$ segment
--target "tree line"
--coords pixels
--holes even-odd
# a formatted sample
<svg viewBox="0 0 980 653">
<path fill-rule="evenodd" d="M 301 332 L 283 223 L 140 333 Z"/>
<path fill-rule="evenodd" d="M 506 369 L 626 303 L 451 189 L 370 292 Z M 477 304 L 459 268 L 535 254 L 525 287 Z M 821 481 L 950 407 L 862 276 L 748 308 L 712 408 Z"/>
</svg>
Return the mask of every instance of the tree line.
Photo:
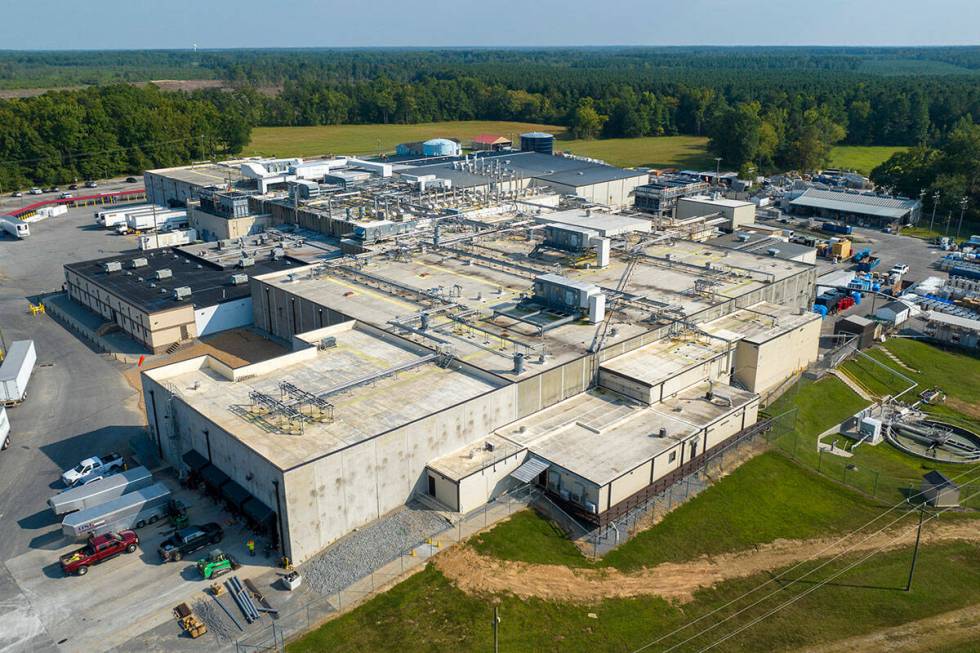
<svg viewBox="0 0 980 653">
<path fill-rule="evenodd" d="M 236 153 L 248 142 L 252 126 L 276 126 L 432 122 L 456 120 L 503 120 L 565 125 L 573 138 L 611 138 L 686 134 L 707 136 L 725 168 L 761 172 L 780 169 L 810 170 L 824 166 L 833 144 L 939 146 L 964 115 L 980 116 L 980 48 L 603 48 L 576 50 L 339 50 L 89 53 L 0 53 L 0 84 L 25 84 L 34 76 L 47 79 L 74 66 L 97 80 L 129 79 L 143 69 L 225 79 L 225 89 L 164 93 L 155 88 L 113 84 L 0 102 L 0 183 L 6 188 L 26 180 L 38 183 L 139 170 L 145 166 L 172 165 L 218 153 Z"/>
</svg>

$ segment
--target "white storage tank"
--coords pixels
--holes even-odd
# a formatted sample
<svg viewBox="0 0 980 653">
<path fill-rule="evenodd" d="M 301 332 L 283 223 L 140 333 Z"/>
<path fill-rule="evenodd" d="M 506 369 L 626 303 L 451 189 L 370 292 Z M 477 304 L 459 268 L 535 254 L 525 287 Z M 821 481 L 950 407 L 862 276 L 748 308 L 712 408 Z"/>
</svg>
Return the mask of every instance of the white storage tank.
<svg viewBox="0 0 980 653">
<path fill-rule="evenodd" d="M 424 156 L 459 156 L 461 152 L 461 147 L 459 143 L 445 138 L 435 138 L 424 142 L 422 147 Z"/>
</svg>

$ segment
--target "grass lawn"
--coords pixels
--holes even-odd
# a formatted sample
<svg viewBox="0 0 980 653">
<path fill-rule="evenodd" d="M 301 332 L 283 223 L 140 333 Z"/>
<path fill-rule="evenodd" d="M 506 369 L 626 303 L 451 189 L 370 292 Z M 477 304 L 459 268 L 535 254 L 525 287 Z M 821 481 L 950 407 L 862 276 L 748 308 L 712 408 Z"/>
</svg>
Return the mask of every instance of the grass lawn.
<svg viewBox="0 0 980 653">
<path fill-rule="evenodd" d="M 872 350 L 866 353 L 871 360 L 857 355 L 846 362 L 840 367 L 867 390 L 880 397 L 886 395 L 895 396 L 911 387 L 912 383 L 902 378 L 898 373 L 908 375 L 892 361 L 880 352 Z M 909 399 L 914 396 L 914 391 L 910 391 L 909 395 L 903 395 L 902 399 Z M 878 365 L 874 361 L 882 363 L 885 367 Z"/>
<path fill-rule="evenodd" d="M 591 140 L 556 140 L 555 148 L 579 155 L 597 158 L 617 166 L 630 167 L 640 166 L 657 168 L 672 167 L 684 169 L 714 169 L 715 161 L 707 150 L 708 138 L 691 136 L 652 137 Z"/>
<path fill-rule="evenodd" d="M 679 607 L 656 597 L 603 600 L 591 605 L 573 605 L 535 600 L 521 600 L 509 595 L 470 596 L 457 589 L 431 565 L 389 591 L 288 645 L 290 653 L 382 651 L 396 649 L 402 653 L 481 652 L 492 649 L 492 604 L 500 606 L 500 651 L 628 652 L 736 598 L 770 578 L 768 574 L 732 581 L 698 592 L 693 602 Z M 913 592 L 901 592 L 908 569 L 910 549 L 882 553 L 714 649 L 718 651 L 790 651 L 809 643 L 836 641 L 980 602 L 980 549 L 975 544 L 962 542 L 922 547 Z M 778 604 L 772 599 L 741 615 L 681 650 L 697 650 Z M 686 637 L 751 602 L 744 599 L 681 634 Z M 813 586 L 800 582 L 777 595 L 783 602 Z M 855 557 L 815 572 L 814 579 L 826 578 Z M 659 650 L 682 639 L 676 635 L 650 650 Z"/>
<path fill-rule="evenodd" d="M 558 135 L 565 131 L 566 127 L 516 122 L 490 121 L 457 121 L 403 125 L 399 124 L 375 125 L 339 125 L 300 127 L 257 127 L 252 130 L 252 139 L 243 154 L 249 155 L 309 157 L 328 154 L 351 154 L 374 155 L 393 152 L 399 143 L 417 141 L 440 137 L 459 139 L 467 147 L 473 136 L 489 133 L 505 136 L 514 140 L 515 146 L 519 146 L 519 134 L 528 131 L 545 131 Z"/>
<path fill-rule="evenodd" d="M 896 153 L 906 151 L 909 147 L 899 146 L 839 146 L 832 148 L 830 155 L 830 167 L 857 171 L 866 175 L 873 169 Z"/>
<path fill-rule="evenodd" d="M 791 389 L 765 410 L 767 415 L 776 416 L 795 408 L 797 412 L 795 434 L 791 434 L 786 438 L 799 440 L 799 449 L 815 449 L 815 437 L 868 405 L 840 380 L 830 375 L 816 382 L 802 379 L 796 389 Z"/>
<path fill-rule="evenodd" d="M 599 561 L 597 565 L 628 571 L 668 561 L 684 561 L 703 554 L 713 554 L 742 550 L 778 539 L 804 539 L 855 528 L 880 512 L 878 505 L 861 496 L 793 463 L 780 453 L 766 453 L 747 462 L 693 499 L 669 513 L 655 526 L 637 535 Z M 592 564 L 548 522 L 532 511 L 525 511 L 476 538 L 469 544 L 482 553 L 502 559 L 571 566 L 586 566 Z"/>
</svg>

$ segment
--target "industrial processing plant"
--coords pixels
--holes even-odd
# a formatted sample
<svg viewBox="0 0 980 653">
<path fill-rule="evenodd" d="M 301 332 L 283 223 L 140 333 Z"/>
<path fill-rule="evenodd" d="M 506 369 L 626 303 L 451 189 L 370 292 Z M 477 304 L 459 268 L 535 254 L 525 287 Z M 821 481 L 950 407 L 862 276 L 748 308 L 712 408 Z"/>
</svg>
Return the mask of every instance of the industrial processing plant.
<svg viewBox="0 0 980 653">
<path fill-rule="evenodd" d="M 192 473 L 206 466 L 242 488 L 274 514 L 265 525 L 291 560 L 301 563 L 343 536 L 420 496 L 448 514 L 464 514 L 523 484 L 534 484 L 583 523 L 606 524 L 638 500 L 661 491 L 696 467 L 705 455 L 757 426 L 759 404 L 817 358 L 821 316 L 807 310 L 815 290 L 815 267 L 799 261 L 686 240 L 689 230 L 660 226 L 650 216 L 592 199 L 597 193 L 617 201 L 620 185 L 644 175 L 574 158 L 505 150 L 491 155 L 380 163 L 340 158 L 316 163 L 316 181 L 301 184 L 302 165 L 243 162 L 238 190 L 261 169 L 278 180 L 248 198 L 255 211 L 271 214 L 273 224 L 336 240 L 344 256 L 249 276 L 254 326 L 291 350 L 283 355 L 234 369 L 207 354 L 142 373 L 151 438 L 165 460 Z M 152 182 L 193 200 L 204 189 Z M 185 172 L 157 171 L 146 174 L 186 180 Z M 542 183 L 542 176 L 562 178 L 557 187 Z"/>
</svg>

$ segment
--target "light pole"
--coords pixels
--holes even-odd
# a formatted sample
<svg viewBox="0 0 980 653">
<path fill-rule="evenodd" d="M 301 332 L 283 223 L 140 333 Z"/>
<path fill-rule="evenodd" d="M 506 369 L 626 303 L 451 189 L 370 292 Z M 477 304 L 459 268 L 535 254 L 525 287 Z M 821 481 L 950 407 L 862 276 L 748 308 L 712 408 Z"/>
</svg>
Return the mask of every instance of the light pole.
<svg viewBox="0 0 980 653">
<path fill-rule="evenodd" d="M 723 159 L 720 157 L 715 157 L 716 165 L 716 169 L 715 186 L 720 188 L 720 161 Z"/>
<path fill-rule="evenodd" d="M 965 195 L 960 201 L 960 206 L 961 210 L 959 218 L 957 230 L 956 235 L 956 239 L 959 241 L 962 224 L 963 219 L 965 212 L 969 199 Z"/>
<path fill-rule="evenodd" d="M 915 220 L 915 224 L 917 224 L 921 218 L 922 211 L 924 207 L 924 199 L 927 192 L 925 188 L 920 191 L 920 198 L 918 214 Z"/>
<path fill-rule="evenodd" d="M 940 196 L 941 196 L 939 191 L 937 191 L 932 195 L 933 202 L 932 213 L 930 223 L 930 231 L 934 230 L 933 229 L 934 223 L 936 210 Z"/>
</svg>

